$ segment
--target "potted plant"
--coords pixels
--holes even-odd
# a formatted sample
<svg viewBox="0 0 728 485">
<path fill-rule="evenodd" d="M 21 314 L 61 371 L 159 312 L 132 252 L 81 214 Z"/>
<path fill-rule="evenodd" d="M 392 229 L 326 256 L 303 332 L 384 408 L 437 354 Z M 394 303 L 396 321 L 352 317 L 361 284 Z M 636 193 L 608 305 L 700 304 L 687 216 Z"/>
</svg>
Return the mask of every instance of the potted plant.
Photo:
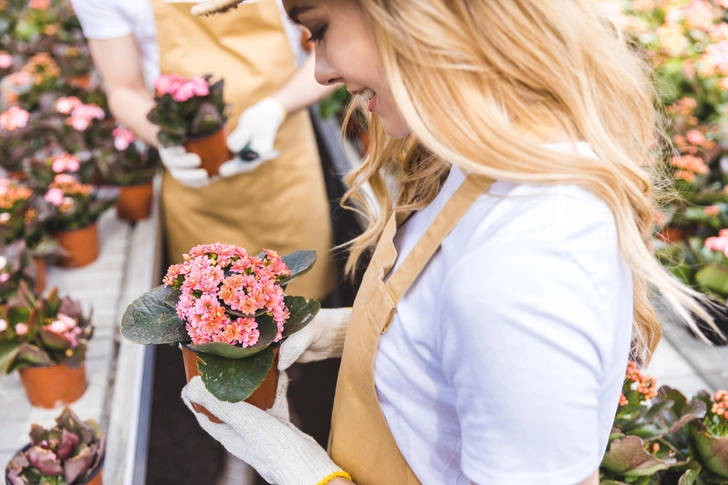
<svg viewBox="0 0 728 485">
<path fill-rule="evenodd" d="M 320 309 L 318 301 L 283 294 L 285 287 L 309 271 L 316 259 L 315 251 L 300 251 L 281 257 L 270 250 L 255 256 L 249 256 L 243 248 L 220 244 L 193 247 L 182 264 L 171 266 L 164 279 L 164 284 L 143 295 L 129 306 L 122 319 L 121 332 L 126 339 L 139 344 L 181 344 L 188 380 L 200 374 L 208 390 L 219 399 L 229 402 L 246 401 L 263 409 L 271 408 L 275 400 L 278 376 L 277 365 L 278 346 L 281 340 L 301 330 L 313 319 Z M 207 413 L 199 405 L 196 410 Z"/>
<path fill-rule="evenodd" d="M 17 296 L 0 308 L 0 377 L 17 369 L 29 400 L 33 406 L 52 408 L 60 404 L 70 404 L 82 396 L 87 386 L 85 366 L 85 359 L 87 344 L 93 333 L 90 317 L 84 316 L 80 304 L 68 298 L 59 298 L 57 289 L 53 289 L 46 298 L 36 297 L 26 284 L 21 283 Z"/>
<path fill-rule="evenodd" d="M 103 212 L 115 204 L 117 198 L 103 197 L 90 185 L 80 183 L 71 175 L 62 173 L 55 176 L 44 196 L 45 200 L 55 206 L 57 211 L 48 224 L 48 228 L 63 248 L 67 251 L 67 255 L 60 258 L 60 264 L 64 267 L 79 267 L 87 265 L 96 260 L 99 254 L 98 219 Z"/>
<path fill-rule="evenodd" d="M 35 194 L 30 188 L 16 181 L 8 179 L 0 179 L 0 243 L 9 244 L 19 240 L 24 240 L 28 251 L 35 263 L 37 280 L 35 288 L 36 292 L 42 292 L 45 287 L 45 263 L 47 259 L 63 256 L 63 252 L 58 244 L 45 230 L 46 223 L 53 215 L 54 211 L 51 204 Z"/>
<path fill-rule="evenodd" d="M 92 420 L 83 422 L 67 406 L 56 420 L 56 425 L 50 429 L 46 429 L 36 424 L 32 425 L 29 435 L 30 443 L 17 452 L 6 467 L 6 484 L 14 485 L 102 485 L 102 471 L 105 454 L 106 440 L 98 424 Z"/>
<path fill-rule="evenodd" d="M 31 253 L 27 250 L 27 246 L 25 240 L 16 240 L 16 241 L 0 246 L 0 304 L 5 304 L 16 295 L 21 284 L 25 284 L 31 287 L 35 287 L 38 283 L 38 267 L 34 262 Z"/>
<path fill-rule="evenodd" d="M 198 154 L 202 161 L 202 168 L 206 169 L 211 176 L 217 175 L 219 166 L 232 158 L 227 147 L 224 128 L 230 107 L 224 103 L 223 92 L 224 80 L 213 82 L 211 75 L 193 77 L 188 79 L 175 74 L 161 75 L 155 82 L 155 100 L 157 104 L 148 115 L 149 120 L 160 127 L 158 137 L 162 146 L 184 145 L 187 151 Z"/>
<path fill-rule="evenodd" d="M 160 166 L 160 160 L 158 151 L 145 145 L 129 130 L 122 127 L 116 127 L 113 132 L 113 146 L 105 150 L 97 157 L 100 170 L 105 182 L 121 187 L 119 199 L 117 203 L 117 213 L 120 219 L 128 221 L 136 221 L 148 218 L 151 214 L 153 195 L 153 179 Z"/>
<path fill-rule="evenodd" d="M 699 465 L 693 472 L 696 481 L 687 482 L 687 485 L 704 483 L 728 484 L 728 391 L 720 390 L 711 395 L 707 392 L 702 390 L 695 399 L 705 404 L 707 409 L 706 416 L 702 419 L 691 423 L 691 448 Z"/>
</svg>

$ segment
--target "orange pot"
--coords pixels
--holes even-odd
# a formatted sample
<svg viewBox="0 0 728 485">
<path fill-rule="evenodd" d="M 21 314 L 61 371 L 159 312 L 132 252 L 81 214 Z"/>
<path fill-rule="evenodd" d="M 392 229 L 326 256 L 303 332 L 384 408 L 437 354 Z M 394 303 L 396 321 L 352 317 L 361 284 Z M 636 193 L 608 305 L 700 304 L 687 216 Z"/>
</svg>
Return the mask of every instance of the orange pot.
<svg viewBox="0 0 728 485">
<path fill-rule="evenodd" d="M 19 371 L 20 377 L 29 400 L 34 407 L 54 408 L 60 405 L 73 403 L 83 395 L 87 387 L 85 363 L 77 368 L 72 368 L 62 364 L 40 367 L 31 367 Z"/>
<path fill-rule="evenodd" d="M 67 76 L 66 79 L 67 84 L 84 90 L 88 90 L 91 84 L 91 74 L 89 73 L 84 75 L 71 76 Z"/>
<path fill-rule="evenodd" d="M 45 259 L 39 258 L 33 258 L 35 264 L 37 277 L 36 282 L 35 289 L 37 293 L 42 293 L 46 286 L 46 263 Z"/>
<path fill-rule="evenodd" d="M 689 232 L 684 229 L 667 225 L 658 233 L 658 237 L 666 243 L 671 244 L 683 240 L 689 236 Z"/>
<path fill-rule="evenodd" d="M 57 239 L 60 245 L 68 251 L 69 255 L 59 258 L 59 266 L 68 268 L 85 266 L 93 262 L 98 258 L 99 252 L 98 223 L 94 223 L 86 227 L 78 230 L 53 233 L 52 236 Z"/>
<path fill-rule="evenodd" d="M 219 167 L 224 163 L 230 160 L 232 157 L 227 147 L 226 136 L 226 130 L 222 128 L 216 132 L 202 137 L 188 139 L 184 144 L 185 149 L 189 152 L 199 155 L 202 163 L 201 168 L 205 169 L 211 177 L 219 174 Z"/>
<path fill-rule="evenodd" d="M 149 218 L 151 214 L 153 195 L 153 184 L 151 182 L 141 184 L 121 187 L 120 196 L 116 203 L 117 214 L 119 219 L 131 222 L 133 222 Z"/>
<path fill-rule="evenodd" d="M 8 173 L 8 178 L 12 180 L 21 181 L 21 182 L 27 180 L 27 176 L 23 170 L 17 170 L 19 171 L 15 171 Z"/>
<path fill-rule="evenodd" d="M 270 409 L 275 402 L 279 375 L 278 365 L 279 347 L 274 348 L 274 358 L 272 367 L 263 383 L 253 393 L 245 402 L 253 405 L 263 410 Z M 188 383 L 193 377 L 202 375 L 201 374 L 196 364 L 201 360 L 197 353 L 182 345 L 182 351 L 186 376 Z M 221 423 L 221 421 L 202 406 L 193 403 L 193 407 L 195 411 L 205 415 L 214 423 Z"/>
</svg>

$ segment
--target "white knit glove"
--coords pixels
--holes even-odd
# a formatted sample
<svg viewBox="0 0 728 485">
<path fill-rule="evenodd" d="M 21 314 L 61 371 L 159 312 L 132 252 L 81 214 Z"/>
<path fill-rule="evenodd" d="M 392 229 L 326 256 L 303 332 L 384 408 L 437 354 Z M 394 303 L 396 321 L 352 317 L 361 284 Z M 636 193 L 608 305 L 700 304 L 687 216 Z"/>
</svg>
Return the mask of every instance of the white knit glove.
<svg viewBox="0 0 728 485">
<path fill-rule="evenodd" d="M 159 152 L 162 162 L 174 178 L 184 185 L 195 188 L 207 186 L 210 182 L 210 178 L 206 170 L 201 168 L 201 158 L 196 154 L 187 152 L 183 146 L 177 145 L 178 146 L 163 147 L 159 148 Z"/>
<path fill-rule="evenodd" d="M 345 475 L 341 469 L 329 458 L 325 450 L 318 445 L 313 438 L 301 432 L 286 419 L 275 416 L 277 402 L 286 402 L 285 393 L 287 386 L 287 377 L 282 373 L 281 378 L 286 381 L 283 386 L 279 380 L 279 390 L 274 408 L 266 412 L 244 402 L 231 404 L 219 401 L 207 391 L 200 377 L 195 377 L 183 388 L 182 399 L 194 414 L 202 428 L 223 445 L 231 453 L 252 466 L 269 483 L 280 485 L 316 485 L 328 478 Z M 194 412 L 192 402 L 200 404 L 225 424 L 214 424 L 204 415 Z"/>
<path fill-rule="evenodd" d="M 278 368 L 283 371 L 296 362 L 304 363 L 318 361 L 330 358 L 340 358 L 343 352 L 345 336 L 351 316 L 352 308 L 339 308 L 337 309 L 322 309 L 311 323 L 301 331 L 289 337 L 282 344 L 280 348 Z"/>
<path fill-rule="evenodd" d="M 280 154 L 275 148 L 275 142 L 278 131 L 281 125 L 286 118 L 287 114 L 282 104 L 275 98 L 269 97 L 248 108 L 241 114 L 236 129 L 227 137 L 227 144 L 230 151 L 235 154 L 239 153 L 247 146 L 260 156 L 256 159 L 248 162 L 237 157 L 220 166 L 219 172 L 222 177 L 229 177 L 239 174 L 253 171 L 264 162 L 277 158 Z"/>
</svg>

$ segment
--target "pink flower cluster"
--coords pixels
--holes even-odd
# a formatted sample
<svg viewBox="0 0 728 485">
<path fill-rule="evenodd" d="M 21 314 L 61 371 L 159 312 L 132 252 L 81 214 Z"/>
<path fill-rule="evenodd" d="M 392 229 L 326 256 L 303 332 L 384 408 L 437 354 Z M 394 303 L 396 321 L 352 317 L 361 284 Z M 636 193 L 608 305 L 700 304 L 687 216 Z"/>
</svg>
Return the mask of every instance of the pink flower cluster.
<svg viewBox="0 0 728 485">
<path fill-rule="evenodd" d="M 74 156 L 67 153 L 63 153 L 52 160 L 52 169 L 54 173 L 58 174 L 70 172 L 71 173 L 77 172 L 80 168 L 80 162 L 78 158 Z"/>
<path fill-rule="evenodd" d="M 112 134 L 114 138 L 114 147 L 119 151 L 124 151 L 132 144 L 136 141 L 136 137 L 133 132 L 125 128 L 121 127 L 118 127 L 113 130 Z"/>
<path fill-rule="evenodd" d="M 0 51 L 0 69 L 7 69 L 13 66 L 13 57 L 6 51 Z"/>
<path fill-rule="evenodd" d="M 706 239 L 704 243 L 704 247 L 712 251 L 719 252 L 723 252 L 726 257 L 728 257 L 728 229 L 722 229 L 717 237 L 710 237 Z"/>
<path fill-rule="evenodd" d="M 158 97 L 170 94 L 176 102 L 184 102 L 196 96 L 207 96 L 209 93 L 209 84 L 203 77 L 197 76 L 187 79 L 176 74 L 171 74 L 167 75 L 161 75 L 155 82 L 155 89 Z"/>
<path fill-rule="evenodd" d="M 104 110 L 95 104 L 85 104 L 77 97 L 72 96 L 68 97 L 62 97 L 56 100 L 54 107 L 57 112 L 61 114 L 69 115 L 65 122 L 67 125 L 71 126 L 78 131 L 85 131 L 90 125 L 93 120 L 102 120 L 106 117 Z"/>
<path fill-rule="evenodd" d="M 290 274 L 290 270 L 275 252 L 266 250 L 262 257 L 251 257 L 243 248 L 217 243 L 218 244 L 196 246 L 184 258 L 184 262 L 170 267 L 164 279 L 164 284 L 182 292 L 176 307 L 180 319 L 186 322 L 187 330 L 194 344 L 222 342 L 245 348 L 257 344 L 260 335 L 255 318 L 256 314 L 265 313 L 271 315 L 278 328 L 277 342 L 281 339 L 284 326 L 290 314 L 284 302 L 284 292 L 278 282 Z"/>
<path fill-rule="evenodd" d="M 83 333 L 81 328 L 78 327 L 76 320 L 64 314 L 59 313 L 54 321 L 49 324 L 45 328 L 51 332 L 61 336 L 69 340 L 71 344 L 71 348 L 74 349 L 78 346 L 78 337 Z"/>
<path fill-rule="evenodd" d="M 0 114 L 0 129 L 10 132 L 20 129 L 25 128 L 29 122 L 30 116 L 29 112 L 17 106 L 13 106 L 6 111 Z"/>
</svg>

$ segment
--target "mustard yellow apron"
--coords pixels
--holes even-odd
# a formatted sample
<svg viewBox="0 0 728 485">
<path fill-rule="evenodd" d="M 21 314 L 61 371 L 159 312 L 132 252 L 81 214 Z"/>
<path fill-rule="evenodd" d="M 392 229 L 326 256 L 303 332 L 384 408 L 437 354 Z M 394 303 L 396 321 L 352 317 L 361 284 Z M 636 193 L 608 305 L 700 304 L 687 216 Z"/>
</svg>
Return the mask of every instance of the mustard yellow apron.
<svg viewBox="0 0 728 485">
<path fill-rule="evenodd" d="M 330 292 L 334 284 L 335 270 L 329 254 L 332 242 L 331 218 L 318 151 L 308 113 L 304 110 L 288 118 L 280 128 L 275 145 L 281 157 L 264 163 L 253 172 L 219 180 L 202 189 L 192 189 L 181 184 L 165 171 L 162 187 L 162 207 L 169 259 L 179 263 L 183 254 L 196 245 L 218 242 L 242 246 L 254 254 L 264 247 L 284 254 L 301 249 L 316 249 L 319 259 L 314 268 L 306 277 L 291 285 L 289 293 L 320 299 Z M 209 73 L 225 80 L 225 99 L 234 106 L 227 127 L 231 131 L 244 109 L 279 90 L 295 73 L 296 67 L 276 0 L 261 0 L 255 3 L 240 5 L 226 14 L 200 18 L 190 15 L 191 2 L 152 0 L 156 20 L 161 72 L 189 76 Z"/>
<path fill-rule="evenodd" d="M 410 286 L 420 274 L 443 241 L 478 197 L 486 192 L 491 184 L 491 180 L 471 173 L 452 196 L 405 260 L 392 275 L 386 278 L 398 258 L 393 240 L 398 226 L 395 214 L 390 218 L 374 253 L 357 296 L 347 334 L 336 391 L 329 447 L 330 454 L 335 463 L 351 474 L 356 485 L 413 484 L 420 483 L 402 455 L 391 433 L 379 404 L 375 387 L 374 366 L 379 339 L 387 330 L 395 315 L 397 304 Z"/>
</svg>

